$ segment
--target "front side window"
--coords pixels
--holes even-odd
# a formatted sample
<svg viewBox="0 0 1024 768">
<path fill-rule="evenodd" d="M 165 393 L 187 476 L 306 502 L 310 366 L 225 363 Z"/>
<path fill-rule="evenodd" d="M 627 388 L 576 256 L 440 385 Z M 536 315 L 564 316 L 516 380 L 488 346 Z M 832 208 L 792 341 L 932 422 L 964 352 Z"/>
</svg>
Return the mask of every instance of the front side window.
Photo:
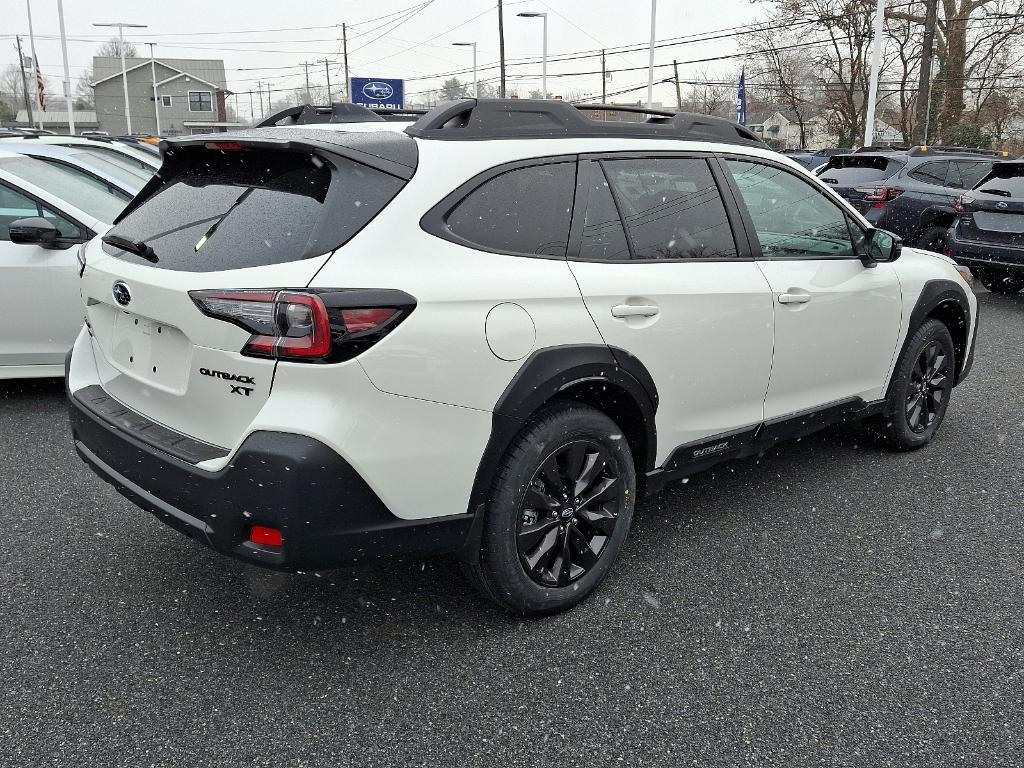
<svg viewBox="0 0 1024 768">
<path fill-rule="evenodd" d="M 446 217 L 446 228 L 459 239 L 487 250 L 507 253 L 565 257 L 574 193 L 576 164 L 572 162 L 559 162 L 526 167 L 507 171 L 488 180 L 468 194 Z"/>
<path fill-rule="evenodd" d="M 207 91 L 189 91 L 189 110 L 193 112 L 209 112 L 213 110 L 212 101 L 212 93 Z"/>
<path fill-rule="evenodd" d="M 718 259 L 735 257 L 737 252 L 723 202 L 716 183 L 706 161 L 698 158 L 644 158 L 640 159 L 609 160 L 601 162 L 625 223 L 632 258 L 638 260 L 695 259 Z"/>
<path fill-rule="evenodd" d="M 851 258 L 857 256 L 846 214 L 819 190 L 795 175 L 775 167 L 758 163 L 729 159 L 726 164 L 735 181 L 752 220 L 764 258 L 778 259 L 807 258 Z"/>
<path fill-rule="evenodd" d="M 63 217 L 25 195 L 0 183 L 0 241 L 10 241 L 9 229 L 12 222 L 22 218 L 41 217 L 45 218 L 55 225 L 61 237 L 78 238 L 82 236 L 80 228 Z"/>
</svg>

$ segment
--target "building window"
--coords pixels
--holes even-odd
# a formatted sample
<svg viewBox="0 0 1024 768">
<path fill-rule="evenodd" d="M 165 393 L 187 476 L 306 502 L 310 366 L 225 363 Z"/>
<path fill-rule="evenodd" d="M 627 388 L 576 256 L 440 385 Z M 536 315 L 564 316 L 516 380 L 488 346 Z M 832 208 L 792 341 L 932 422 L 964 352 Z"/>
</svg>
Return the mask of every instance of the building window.
<svg viewBox="0 0 1024 768">
<path fill-rule="evenodd" d="M 161 102 L 163 107 L 171 107 L 171 101 L 172 97 L 169 95 L 162 95 L 161 98 Z"/>
<path fill-rule="evenodd" d="M 213 112 L 212 93 L 207 91 L 189 91 L 189 112 Z"/>
</svg>

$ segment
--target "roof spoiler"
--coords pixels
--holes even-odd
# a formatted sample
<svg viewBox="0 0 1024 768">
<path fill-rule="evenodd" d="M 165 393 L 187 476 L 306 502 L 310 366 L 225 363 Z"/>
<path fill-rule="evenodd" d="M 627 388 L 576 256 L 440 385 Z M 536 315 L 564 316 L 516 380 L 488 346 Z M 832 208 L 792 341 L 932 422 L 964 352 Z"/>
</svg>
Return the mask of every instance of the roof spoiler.
<svg viewBox="0 0 1024 768">
<path fill-rule="evenodd" d="M 290 107 L 268 117 L 254 127 L 260 128 L 278 126 L 288 126 L 318 124 L 330 124 L 380 122 L 415 118 L 425 114 L 427 110 L 401 109 L 372 109 L 361 105 L 348 103 L 334 103 L 321 106 L 307 104 Z"/>
</svg>

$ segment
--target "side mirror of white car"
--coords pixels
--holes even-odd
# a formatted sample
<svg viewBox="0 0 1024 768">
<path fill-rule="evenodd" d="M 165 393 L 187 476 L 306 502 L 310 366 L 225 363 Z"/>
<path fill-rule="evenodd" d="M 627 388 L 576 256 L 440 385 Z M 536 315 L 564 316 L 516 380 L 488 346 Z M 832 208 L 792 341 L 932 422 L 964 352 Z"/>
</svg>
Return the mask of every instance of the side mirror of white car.
<svg viewBox="0 0 1024 768">
<path fill-rule="evenodd" d="M 10 239 L 12 243 L 21 244 L 32 244 L 44 247 L 54 247 L 59 236 L 59 231 L 51 221 L 41 217 L 28 217 L 13 221 L 9 226 Z"/>
<path fill-rule="evenodd" d="M 879 229 L 874 229 L 869 232 L 867 242 L 867 260 L 870 264 L 891 262 L 896 260 L 900 255 L 903 243 L 899 237 L 887 231 Z"/>
</svg>

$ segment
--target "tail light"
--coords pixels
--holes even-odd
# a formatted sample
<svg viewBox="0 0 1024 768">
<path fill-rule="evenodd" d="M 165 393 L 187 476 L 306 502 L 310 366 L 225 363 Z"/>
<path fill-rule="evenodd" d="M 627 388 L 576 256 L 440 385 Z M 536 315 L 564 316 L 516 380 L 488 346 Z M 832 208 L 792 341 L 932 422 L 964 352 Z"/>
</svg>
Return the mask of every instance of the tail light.
<svg viewBox="0 0 1024 768">
<path fill-rule="evenodd" d="M 380 340 L 398 325 L 415 307 L 415 300 L 404 292 L 393 290 L 282 290 L 207 290 L 190 292 L 191 299 L 205 315 L 237 325 L 252 334 L 240 352 L 247 356 L 313 362 L 339 362 L 356 356 Z"/>
<path fill-rule="evenodd" d="M 964 207 L 974 202 L 975 198 L 970 195 L 964 194 L 959 196 L 958 196 L 954 204 L 954 210 L 957 212 L 963 212 L 967 209 Z"/>
<path fill-rule="evenodd" d="M 857 188 L 858 192 L 865 193 L 864 201 L 873 203 L 875 208 L 884 208 L 886 203 L 896 198 L 905 191 L 899 188 L 884 186 L 879 187 L 865 188 Z"/>
</svg>

